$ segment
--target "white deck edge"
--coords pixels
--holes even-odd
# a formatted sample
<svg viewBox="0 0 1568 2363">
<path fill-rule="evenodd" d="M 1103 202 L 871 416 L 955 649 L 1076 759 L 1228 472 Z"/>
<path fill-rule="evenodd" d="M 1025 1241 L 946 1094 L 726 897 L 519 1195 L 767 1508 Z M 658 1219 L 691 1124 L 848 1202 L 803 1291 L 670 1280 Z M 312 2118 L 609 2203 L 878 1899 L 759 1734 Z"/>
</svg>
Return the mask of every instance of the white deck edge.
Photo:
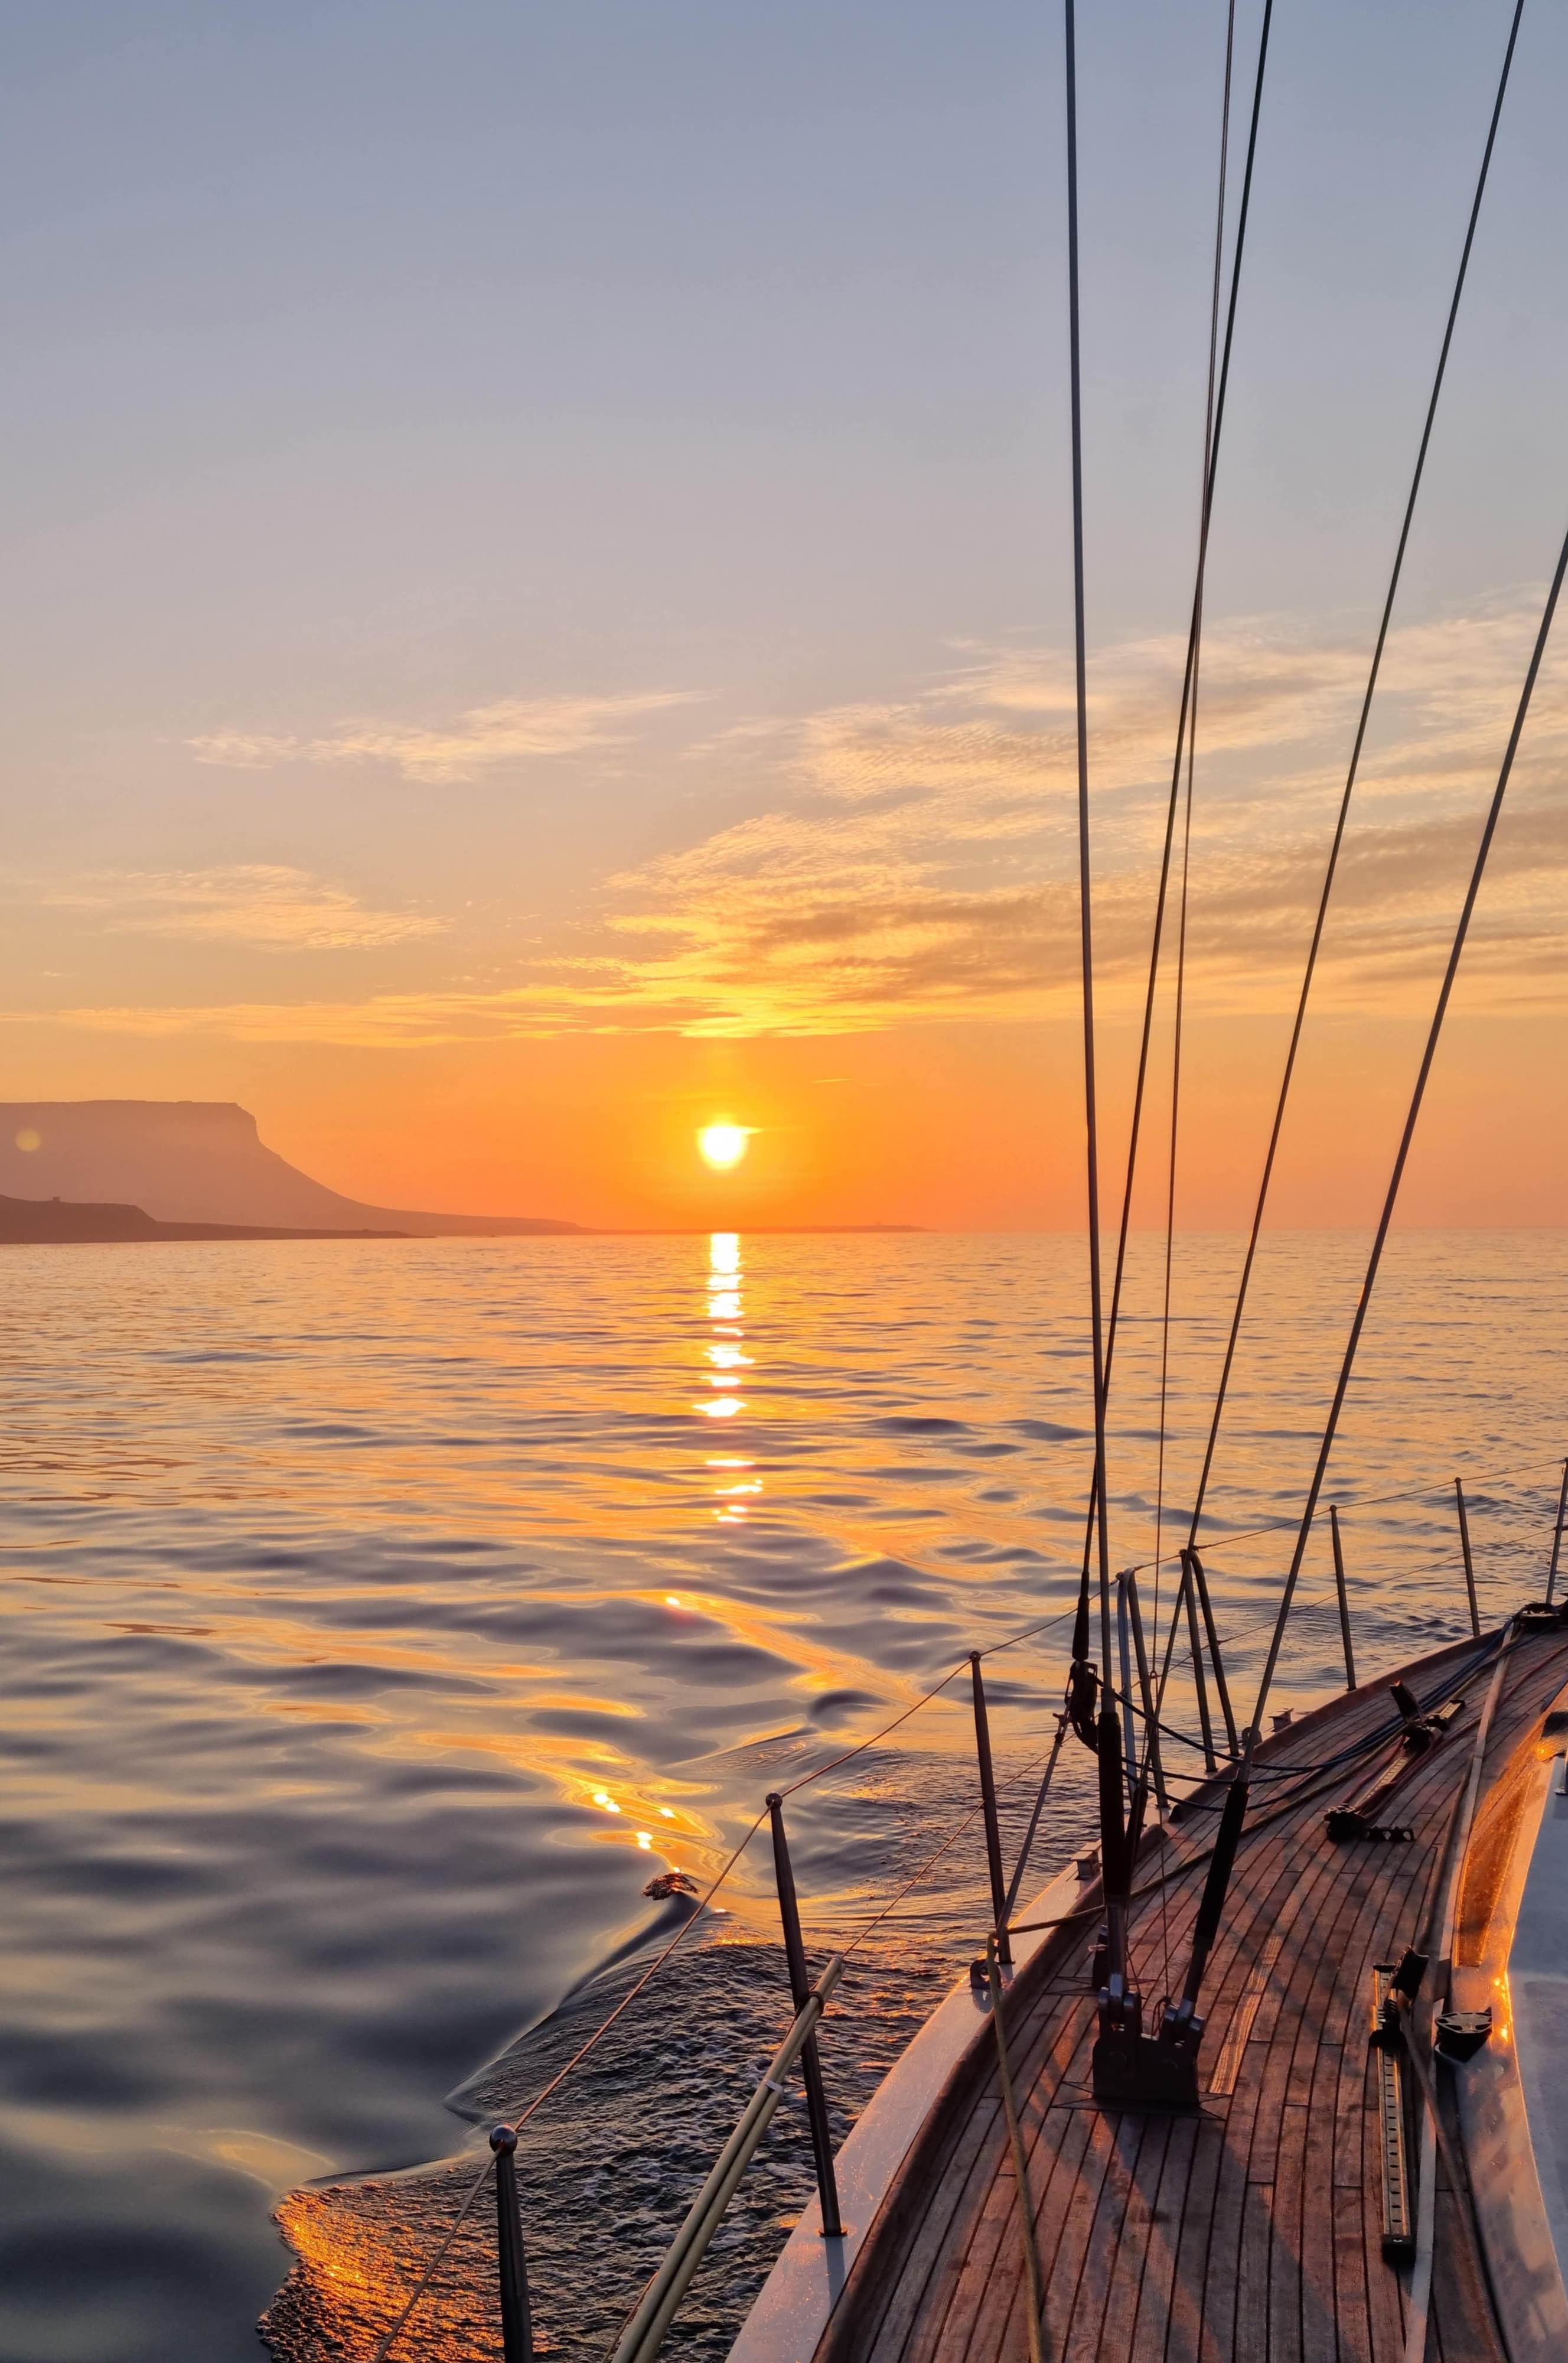
<svg viewBox="0 0 1568 2363">
<path fill-rule="evenodd" d="M 1568 1803 L 1558 1788 L 1563 1766 L 1561 1746 L 1534 1765 L 1512 1842 L 1510 1857 L 1475 1967 L 1455 1966 L 1451 1987 L 1457 2008 L 1492 2008 L 1495 2031 L 1480 2052 L 1454 2070 L 1461 2127 L 1487 2269 L 1512 2363 L 1560 2363 L 1568 2351 L 1568 2294 L 1562 2275 L 1568 2229 L 1562 2182 L 1561 2069 L 1568 2002 L 1568 1956 L 1564 1956 L 1562 1896 L 1568 1858 Z M 1567 1691 L 1552 1705 L 1568 1707 Z"/>
<path fill-rule="evenodd" d="M 844 2237 L 831 2241 L 822 2235 L 820 2204 L 814 2194 L 795 2225 L 729 2351 L 729 2363 L 810 2363 L 888 2191 L 953 2071 L 988 2017 L 988 2007 L 966 1978 L 952 1989 L 908 2045 L 870 2099 L 835 2157 Z M 1061 1917 L 1074 1911 L 1087 1889 L 1069 1864 L 1017 1916 L 1023 1923 Z M 1025 1966 L 1056 1933 L 1053 1926 L 1014 1939 L 1014 1972 Z"/>
</svg>

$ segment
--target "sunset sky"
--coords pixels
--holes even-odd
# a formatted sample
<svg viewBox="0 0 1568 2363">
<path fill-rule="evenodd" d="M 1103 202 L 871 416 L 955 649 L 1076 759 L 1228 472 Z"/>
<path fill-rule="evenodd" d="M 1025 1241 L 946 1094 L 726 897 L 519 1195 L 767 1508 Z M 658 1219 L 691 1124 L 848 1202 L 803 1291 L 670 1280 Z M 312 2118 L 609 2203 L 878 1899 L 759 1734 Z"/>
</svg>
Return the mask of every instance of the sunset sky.
<svg viewBox="0 0 1568 2363">
<path fill-rule="evenodd" d="M 556 10 L 484 0 L 216 10 L 187 0 L 52 8 L 11 11 L 0 145 L 6 471 L 0 1097 L 177 1096 L 242 1100 L 270 1143 L 332 1185 L 377 1201 L 621 1223 L 887 1221 L 1010 1226 L 1081 1219 L 1058 13 L 1016 1 L 587 0 Z M 1233 1223 L 1247 1205 L 1510 8 L 1325 0 L 1277 10 L 1211 565 L 1197 782 L 1183 1221 Z M 1527 17 L 1342 879 L 1276 1209 L 1282 1221 L 1360 1222 L 1374 1205 L 1568 507 L 1563 12 Z M 1092 760 L 1109 1114 L 1124 1110 L 1193 564 L 1223 6 L 1129 0 L 1080 11 Z M 1415 1221 L 1568 1221 L 1568 625 L 1544 671 L 1407 1193 Z M 721 1118 L 749 1129 L 748 1154 L 717 1177 L 696 1156 L 697 1129 Z"/>
</svg>

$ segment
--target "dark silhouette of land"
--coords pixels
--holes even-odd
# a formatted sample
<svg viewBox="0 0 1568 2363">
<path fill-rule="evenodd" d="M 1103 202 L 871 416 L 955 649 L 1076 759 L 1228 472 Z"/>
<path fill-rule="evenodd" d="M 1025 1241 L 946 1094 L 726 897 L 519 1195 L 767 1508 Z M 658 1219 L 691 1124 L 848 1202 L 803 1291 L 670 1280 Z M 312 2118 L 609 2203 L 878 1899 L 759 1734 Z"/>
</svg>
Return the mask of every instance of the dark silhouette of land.
<svg viewBox="0 0 1568 2363">
<path fill-rule="evenodd" d="M 169 1237 L 169 1226 L 182 1226 L 181 1236 L 502 1236 L 576 1233 L 581 1226 L 555 1219 L 506 1215 L 482 1216 L 403 1210 L 358 1203 L 313 1180 L 260 1142 L 254 1116 L 234 1103 L 95 1100 L 0 1104 L 0 1191 L 16 1202 L 76 1202 L 52 1219 L 152 1224 L 152 1228 L 94 1229 L 94 1238 Z M 0 1237 L 86 1237 L 87 1230 L 4 1230 Z"/>
<path fill-rule="evenodd" d="M 0 1195 L 0 1244 L 111 1243 L 149 1240 L 327 1239 L 406 1237 L 408 1234 L 370 1230 L 349 1231 L 198 1223 L 166 1223 L 156 1220 L 138 1206 L 111 1203 L 24 1200 Z"/>
<path fill-rule="evenodd" d="M 271 1239 L 549 1236 L 699 1236 L 727 1227 L 776 1235 L 881 1234 L 911 1229 L 902 1225 L 788 1226 L 745 1222 L 731 1212 L 702 1224 L 604 1234 L 569 1221 L 535 1216 L 457 1215 L 389 1208 L 354 1201 L 315 1181 L 261 1143 L 254 1116 L 233 1103 L 96 1100 L 73 1102 L 0 1102 L 0 1243 L 110 1243 L 163 1239 Z"/>
</svg>

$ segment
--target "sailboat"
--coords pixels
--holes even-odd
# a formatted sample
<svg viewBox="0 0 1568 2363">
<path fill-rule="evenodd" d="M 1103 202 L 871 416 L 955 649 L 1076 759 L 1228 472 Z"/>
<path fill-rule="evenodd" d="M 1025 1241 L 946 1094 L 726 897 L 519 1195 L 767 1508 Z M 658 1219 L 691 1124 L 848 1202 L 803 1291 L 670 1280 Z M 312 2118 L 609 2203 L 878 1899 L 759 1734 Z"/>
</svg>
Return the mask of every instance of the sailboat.
<svg viewBox="0 0 1568 2363">
<path fill-rule="evenodd" d="M 797 2072 L 804 2081 L 817 2192 L 800 2216 L 731 2346 L 730 2363 L 1562 2363 L 1568 2357 L 1568 1600 L 1560 1597 L 1567 1462 L 1537 1595 L 1483 1628 L 1463 1524 L 1470 1631 L 1414 1661 L 1361 1679 L 1353 1659 L 1337 1522 L 1331 1510 L 1346 1685 L 1305 1713 L 1269 1712 L 1309 1544 L 1411 1147 L 1568 567 L 1568 536 L 1554 566 L 1454 928 L 1309 1482 L 1283 1526 L 1292 1537 L 1255 1695 L 1238 1703 L 1204 1563 L 1203 1523 L 1276 1156 L 1370 717 L 1510 79 L 1525 0 L 1515 0 L 1293 1020 L 1186 1536 L 1163 1555 L 1180 1569 L 1168 1633 L 1144 1631 L 1134 1568 L 1116 1569 L 1108 1467 L 1111 1381 L 1158 988 L 1173 901 L 1178 1045 L 1204 587 L 1257 150 L 1274 0 L 1263 1 L 1239 201 L 1227 216 L 1236 0 L 1229 0 L 1194 587 L 1120 1221 L 1113 1256 L 1104 1257 L 1096 1058 L 1091 800 L 1084 594 L 1075 0 L 1064 0 L 1077 768 L 1094 1457 L 1069 1660 L 1052 1747 L 1018 1859 L 1008 1872 L 997 1808 L 980 1651 L 969 1659 L 990 1923 L 970 1970 L 926 2022 L 835 2150 L 818 2045 L 844 1967 L 834 1956 L 812 1981 L 779 1792 L 772 1793 L 686 1925 L 768 1825 L 794 2019 L 662 2261 L 625 2314 L 611 2363 L 656 2363 L 744 2173 Z M 371 2363 L 388 2363 L 489 2183 L 493 2191 L 505 2363 L 530 2363 L 535 2351 L 514 2127 L 501 2125 L 448 2227 L 375 2342 Z M 1064 1748 L 1096 1758 L 1099 1826 L 1075 1862 L 1023 1901 L 1029 1849 Z M 1205 1770 L 1187 1784 L 1166 1771 L 1172 1658 L 1185 1631 Z M 525 2111 L 525 2123 L 596 2049 L 680 1941 L 679 1932 Z M 1176 1121 L 1167 1175 L 1165 1352 Z"/>
<path fill-rule="evenodd" d="M 1227 300 L 1221 298 L 1235 6 L 1229 15 L 1198 563 L 1129 1159 L 1109 1305 L 1103 1305 L 1086 682 L 1074 0 L 1064 0 L 1080 898 L 1096 1454 L 1062 1728 L 1098 1758 L 1099 1846 L 1031 1903 L 1018 1906 L 1002 1874 L 989 1809 L 993 1924 L 970 1979 L 955 1990 L 871 2100 L 792 2234 L 735 2341 L 730 2363 L 1546 2363 L 1568 2356 L 1568 1607 L 1557 1597 L 1567 1468 L 1540 1596 L 1484 1632 L 1472 1591 L 1468 1636 L 1295 1715 L 1269 1717 L 1267 1703 L 1453 985 L 1567 569 L 1568 539 L 1557 560 L 1476 851 L 1319 1447 L 1254 1701 L 1243 1723 L 1233 1709 L 1202 1560 L 1201 1518 L 1310 988 L 1516 49 L 1523 1 L 1515 6 L 1325 875 L 1187 1539 L 1172 1645 L 1186 1610 L 1200 1701 L 1213 1693 L 1225 1724 L 1211 1735 L 1204 1704 L 1209 1776 L 1176 1796 L 1158 1760 L 1165 1701 L 1159 1650 L 1146 1648 L 1131 1578 L 1113 1574 L 1106 1425 L 1161 936 L 1189 812 L 1204 582 L 1273 1 L 1264 0 Z M 1151 1968 L 1176 1969 L 1156 1997 Z"/>
</svg>

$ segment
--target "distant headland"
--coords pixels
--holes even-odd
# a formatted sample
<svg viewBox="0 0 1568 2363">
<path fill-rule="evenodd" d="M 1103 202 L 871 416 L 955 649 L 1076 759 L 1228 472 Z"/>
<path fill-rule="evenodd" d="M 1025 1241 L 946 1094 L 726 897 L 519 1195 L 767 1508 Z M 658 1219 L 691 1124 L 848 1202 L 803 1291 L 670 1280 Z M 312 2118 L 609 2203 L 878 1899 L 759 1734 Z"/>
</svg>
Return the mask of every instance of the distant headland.
<svg viewBox="0 0 1568 2363">
<path fill-rule="evenodd" d="M 313 1180 L 260 1142 L 255 1117 L 236 1104 L 191 1101 L 92 1100 L 0 1103 L 0 1239 L 264 1236 L 502 1236 L 578 1233 L 581 1226 L 562 1220 L 518 1215 L 477 1216 L 395 1209 L 358 1203 Z M 15 1202 L 58 1201 L 57 1228 L 21 1228 L 35 1217 L 15 1215 Z"/>
<path fill-rule="evenodd" d="M 693 1225 L 681 1231 L 607 1233 L 553 1216 L 459 1215 L 391 1208 L 354 1201 L 307 1176 L 261 1142 L 255 1117 L 237 1104 L 192 1101 L 90 1100 L 0 1103 L 0 1245 L 216 1239 L 388 1239 L 540 1236 L 701 1236 L 714 1226 Z M 895 1233 L 914 1227 L 901 1225 L 790 1226 L 748 1224 L 752 1234 Z"/>
</svg>

